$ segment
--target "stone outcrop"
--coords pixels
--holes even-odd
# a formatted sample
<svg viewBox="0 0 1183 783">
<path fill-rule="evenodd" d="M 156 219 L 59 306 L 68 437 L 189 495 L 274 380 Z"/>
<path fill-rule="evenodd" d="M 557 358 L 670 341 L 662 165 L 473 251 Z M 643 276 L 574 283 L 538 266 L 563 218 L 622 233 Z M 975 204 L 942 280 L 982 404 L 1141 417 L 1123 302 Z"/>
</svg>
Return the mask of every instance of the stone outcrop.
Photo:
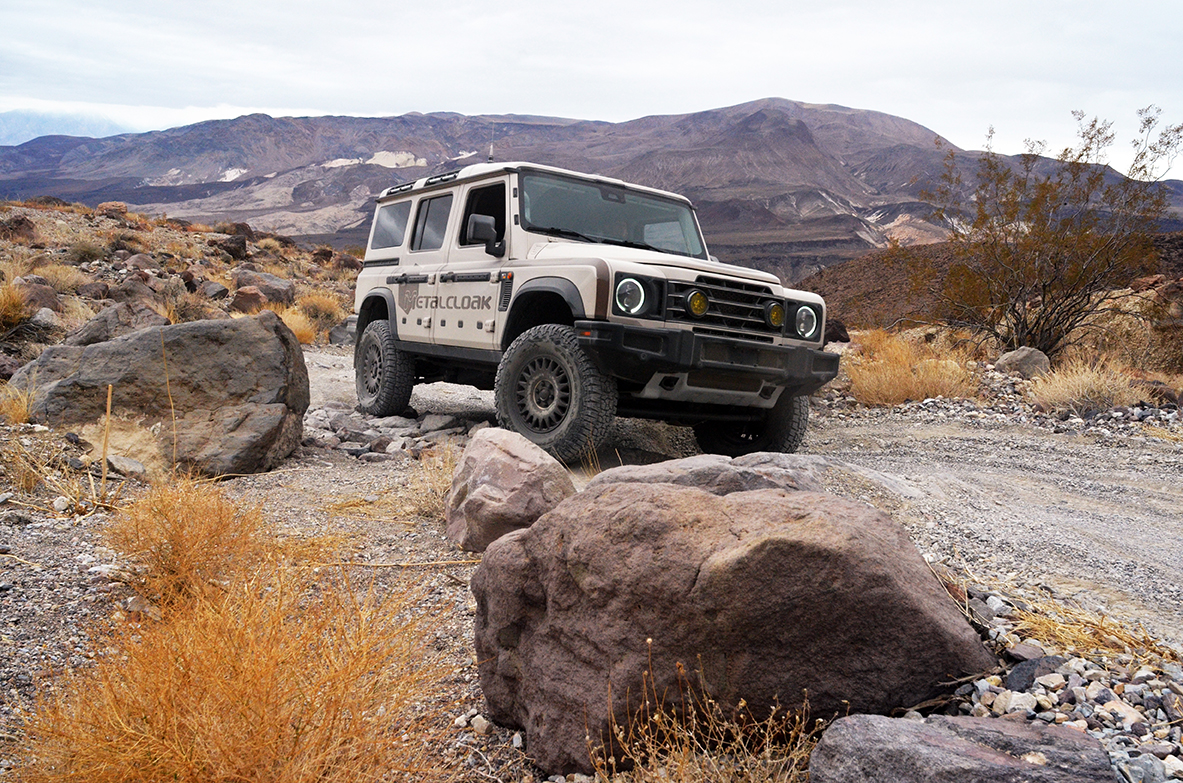
<svg viewBox="0 0 1183 783">
<path fill-rule="evenodd" d="M 516 529 L 527 527 L 576 491 L 571 475 L 558 461 L 520 434 L 498 428 L 487 428 L 477 432 L 465 450 L 456 471 L 450 491 L 445 500 L 446 536 L 462 549 L 482 553 L 491 542 Z"/>
<path fill-rule="evenodd" d="M 477 600 L 476 645 L 482 688 L 495 721 L 525 729 L 531 756 L 548 772 L 588 771 L 587 732 L 595 742 L 607 740 L 611 715 L 623 720 L 647 687 L 668 695 L 678 693 L 678 664 L 692 673 L 701 668 L 702 684 L 725 710 L 743 699 L 757 715 L 775 705 L 798 706 L 807 689 L 813 716 L 826 718 L 849 711 L 882 712 L 919 703 L 939 691 L 941 683 L 997 664 L 930 571 L 902 528 L 869 507 L 820 493 L 765 489 L 721 495 L 667 483 L 640 483 L 604 480 L 563 502 L 528 528 L 507 534 L 489 546 L 471 584 Z"/>
<path fill-rule="evenodd" d="M 132 300 L 107 307 L 64 339 L 65 345 L 83 346 L 106 341 L 148 327 L 169 325 L 170 320 L 158 313 L 141 300 Z"/>
<path fill-rule="evenodd" d="M 300 444 L 303 414 L 309 403 L 308 375 L 298 341 L 274 313 L 265 311 L 253 318 L 196 322 L 141 330 L 115 339 L 84 346 L 53 345 L 12 377 L 13 386 L 33 389 L 32 418 L 58 427 L 97 422 L 104 416 L 108 383 L 113 386 L 113 413 L 139 420 L 156 431 L 161 454 L 184 468 L 215 476 L 271 470 Z"/>
<path fill-rule="evenodd" d="M 1096 738 L 1072 729 L 1022 721 L 983 718 L 933 716 L 922 720 L 896 719 L 875 715 L 853 715 L 839 719 L 827 729 L 810 757 L 809 777 L 812 783 L 943 783 L 1015 783 L 1112 783 L 1116 780 L 1106 753 Z"/>
</svg>

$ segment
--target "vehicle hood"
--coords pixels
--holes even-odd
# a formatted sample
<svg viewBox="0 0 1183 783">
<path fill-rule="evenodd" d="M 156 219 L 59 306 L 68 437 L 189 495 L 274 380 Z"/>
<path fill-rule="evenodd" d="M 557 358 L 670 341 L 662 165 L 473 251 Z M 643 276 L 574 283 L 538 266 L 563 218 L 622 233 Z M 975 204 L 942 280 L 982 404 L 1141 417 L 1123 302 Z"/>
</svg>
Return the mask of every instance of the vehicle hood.
<svg viewBox="0 0 1183 783">
<path fill-rule="evenodd" d="M 562 241 L 536 243 L 526 257 L 532 260 L 597 259 L 608 261 L 615 260 L 657 267 L 669 267 L 692 270 L 709 274 L 725 275 L 772 285 L 783 285 L 778 277 L 769 273 L 744 267 L 672 254 L 606 244 Z"/>
</svg>

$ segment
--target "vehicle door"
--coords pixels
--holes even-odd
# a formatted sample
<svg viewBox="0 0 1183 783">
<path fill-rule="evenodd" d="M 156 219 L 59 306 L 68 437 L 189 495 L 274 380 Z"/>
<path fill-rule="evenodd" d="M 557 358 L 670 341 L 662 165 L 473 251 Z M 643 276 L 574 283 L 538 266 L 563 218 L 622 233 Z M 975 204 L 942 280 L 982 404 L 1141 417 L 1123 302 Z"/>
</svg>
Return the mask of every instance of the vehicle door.
<svg viewBox="0 0 1183 783">
<path fill-rule="evenodd" d="M 459 192 L 464 208 L 458 211 L 459 217 L 445 267 L 438 278 L 436 322 L 433 328 L 436 342 L 453 346 L 486 349 L 496 349 L 494 337 L 500 267 L 506 255 L 506 218 L 508 210 L 508 177 L 492 182 L 487 180 L 469 185 Z M 496 228 L 496 241 L 489 243 L 469 237 L 470 219 L 474 214 L 493 218 Z"/>
<path fill-rule="evenodd" d="M 433 342 L 434 322 L 439 274 L 445 263 L 448 234 L 453 221 L 449 219 L 455 197 L 449 192 L 435 195 L 425 195 L 415 203 L 410 237 L 401 270 L 387 278 L 396 299 L 397 334 L 400 340 L 415 342 Z"/>
</svg>

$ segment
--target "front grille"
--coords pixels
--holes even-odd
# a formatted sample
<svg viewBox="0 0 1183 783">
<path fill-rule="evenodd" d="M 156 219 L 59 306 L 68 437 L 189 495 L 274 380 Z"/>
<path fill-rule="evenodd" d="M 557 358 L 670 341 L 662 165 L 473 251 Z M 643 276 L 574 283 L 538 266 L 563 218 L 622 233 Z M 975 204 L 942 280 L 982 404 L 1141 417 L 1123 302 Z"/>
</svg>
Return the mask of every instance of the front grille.
<svg viewBox="0 0 1183 783">
<path fill-rule="evenodd" d="M 764 318 L 764 304 L 774 298 L 770 288 L 762 285 L 700 275 L 693 283 L 684 281 L 667 281 L 666 318 L 671 321 L 693 324 L 696 332 L 725 336 L 740 336 L 765 342 L 772 342 L 772 337 L 780 332 L 769 327 Z M 693 289 L 699 289 L 707 295 L 710 304 L 706 313 L 699 319 L 687 313 L 685 301 L 687 294 Z"/>
</svg>

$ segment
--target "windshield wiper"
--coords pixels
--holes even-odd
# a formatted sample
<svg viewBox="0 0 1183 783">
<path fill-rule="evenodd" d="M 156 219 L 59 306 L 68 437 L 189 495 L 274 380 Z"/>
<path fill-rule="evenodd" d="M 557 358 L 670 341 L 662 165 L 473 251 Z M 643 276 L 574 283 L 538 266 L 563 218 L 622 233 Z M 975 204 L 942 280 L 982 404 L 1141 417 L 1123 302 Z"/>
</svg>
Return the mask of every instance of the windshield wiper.
<svg viewBox="0 0 1183 783">
<path fill-rule="evenodd" d="M 544 227 L 530 225 L 527 230 L 551 235 L 574 239 L 585 242 L 592 243 L 598 241 L 577 231 L 570 229 L 558 227 Z"/>
<path fill-rule="evenodd" d="M 638 242 L 629 240 L 608 238 L 602 238 L 601 242 L 608 244 L 621 246 L 638 249 L 642 249 L 665 253 L 670 252 L 642 242 Z"/>
</svg>

